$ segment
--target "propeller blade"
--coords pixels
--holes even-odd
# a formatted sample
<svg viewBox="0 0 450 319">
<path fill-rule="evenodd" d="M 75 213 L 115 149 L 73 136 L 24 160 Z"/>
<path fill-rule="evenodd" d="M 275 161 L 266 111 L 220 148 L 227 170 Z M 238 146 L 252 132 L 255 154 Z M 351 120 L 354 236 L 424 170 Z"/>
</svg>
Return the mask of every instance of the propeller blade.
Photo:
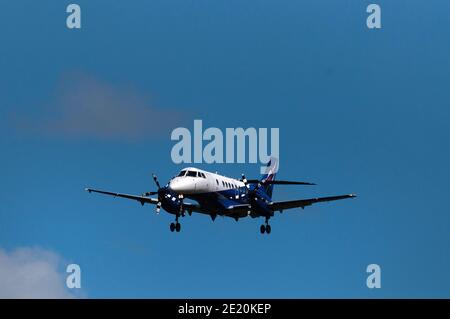
<svg viewBox="0 0 450 319">
<path fill-rule="evenodd" d="M 156 175 L 154 173 L 153 175 L 152 173 L 153 179 L 155 182 L 159 190 L 161 188 L 158 180 Z"/>
<path fill-rule="evenodd" d="M 247 177 L 243 174 L 241 174 L 242 178 L 241 176 L 241 180 L 244 184 L 244 185 L 247 189 L 249 188 L 248 181 L 246 178 Z"/>
</svg>

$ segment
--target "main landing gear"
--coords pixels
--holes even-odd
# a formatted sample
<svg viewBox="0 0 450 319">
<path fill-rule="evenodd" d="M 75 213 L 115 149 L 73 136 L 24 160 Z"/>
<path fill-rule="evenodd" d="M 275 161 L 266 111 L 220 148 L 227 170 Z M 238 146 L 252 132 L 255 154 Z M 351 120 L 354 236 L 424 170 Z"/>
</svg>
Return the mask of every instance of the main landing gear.
<svg viewBox="0 0 450 319">
<path fill-rule="evenodd" d="M 178 222 L 179 214 L 178 216 L 177 214 L 175 223 L 172 222 L 170 225 L 170 231 L 172 232 L 177 231 L 175 232 L 180 232 L 181 228 L 181 224 Z"/>
<path fill-rule="evenodd" d="M 269 218 L 267 217 L 266 216 L 265 225 L 264 224 L 260 226 L 260 230 L 261 234 L 267 233 L 268 234 L 272 233 L 271 232 L 271 227 L 268 223 Z"/>
</svg>

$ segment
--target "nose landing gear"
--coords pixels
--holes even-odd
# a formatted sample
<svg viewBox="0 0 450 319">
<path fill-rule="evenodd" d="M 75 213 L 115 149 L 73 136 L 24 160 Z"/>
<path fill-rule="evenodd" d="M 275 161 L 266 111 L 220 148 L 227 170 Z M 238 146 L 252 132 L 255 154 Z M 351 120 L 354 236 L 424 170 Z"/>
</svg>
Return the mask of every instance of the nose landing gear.
<svg viewBox="0 0 450 319">
<path fill-rule="evenodd" d="M 267 233 L 268 234 L 272 233 L 271 232 L 271 226 L 268 224 L 269 218 L 267 217 L 266 216 L 265 225 L 264 224 L 260 226 L 260 230 L 261 234 Z"/>
</svg>

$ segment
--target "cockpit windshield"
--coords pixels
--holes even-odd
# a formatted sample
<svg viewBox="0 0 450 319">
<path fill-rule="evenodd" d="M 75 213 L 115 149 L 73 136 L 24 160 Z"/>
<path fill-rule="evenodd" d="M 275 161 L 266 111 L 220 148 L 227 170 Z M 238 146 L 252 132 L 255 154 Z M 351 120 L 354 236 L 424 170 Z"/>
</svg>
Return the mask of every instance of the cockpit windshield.
<svg viewBox="0 0 450 319">
<path fill-rule="evenodd" d="M 197 177 L 206 178 L 205 174 L 201 172 L 192 170 L 183 170 L 176 176 L 179 177 Z"/>
</svg>

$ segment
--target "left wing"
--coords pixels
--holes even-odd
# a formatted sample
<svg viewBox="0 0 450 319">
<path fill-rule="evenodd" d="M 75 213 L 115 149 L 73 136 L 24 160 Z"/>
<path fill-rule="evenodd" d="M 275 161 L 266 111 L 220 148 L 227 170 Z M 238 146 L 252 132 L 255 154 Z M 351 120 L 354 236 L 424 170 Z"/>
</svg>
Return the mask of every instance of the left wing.
<svg viewBox="0 0 450 319">
<path fill-rule="evenodd" d="M 334 201 L 344 199 L 357 197 L 356 196 L 355 194 L 347 194 L 349 195 L 344 195 L 327 197 L 315 198 L 289 201 L 273 202 L 269 205 L 272 209 L 274 211 L 281 211 L 285 209 L 287 209 L 299 207 L 303 208 L 306 206 L 313 205 L 311 204 L 322 202 Z"/>
</svg>

